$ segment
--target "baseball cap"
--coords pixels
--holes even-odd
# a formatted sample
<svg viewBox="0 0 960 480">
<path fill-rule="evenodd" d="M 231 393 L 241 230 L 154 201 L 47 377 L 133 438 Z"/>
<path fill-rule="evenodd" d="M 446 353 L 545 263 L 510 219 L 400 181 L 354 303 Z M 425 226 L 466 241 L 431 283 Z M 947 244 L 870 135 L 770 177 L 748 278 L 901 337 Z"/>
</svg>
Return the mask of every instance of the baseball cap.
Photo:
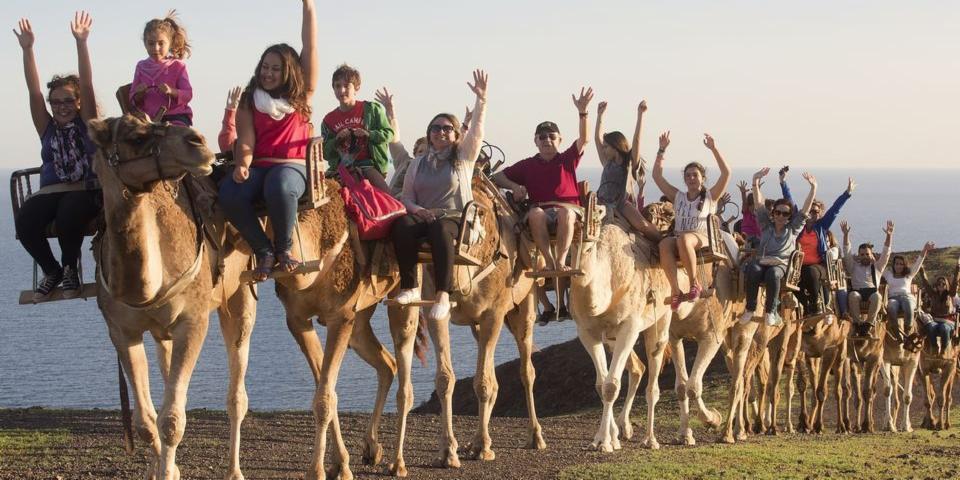
<svg viewBox="0 0 960 480">
<path fill-rule="evenodd" d="M 558 127 L 554 122 L 548 121 L 544 121 L 537 125 L 535 132 L 535 135 L 538 135 L 542 133 L 549 133 L 551 132 L 560 134 Z"/>
</svg>

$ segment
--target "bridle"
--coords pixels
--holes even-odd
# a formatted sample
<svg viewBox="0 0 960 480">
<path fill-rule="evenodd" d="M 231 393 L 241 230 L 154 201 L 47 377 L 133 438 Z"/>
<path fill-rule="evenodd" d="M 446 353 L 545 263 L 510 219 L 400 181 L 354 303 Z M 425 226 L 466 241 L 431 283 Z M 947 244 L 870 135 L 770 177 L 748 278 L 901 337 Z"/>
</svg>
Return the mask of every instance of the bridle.
<svg viewBox="0 0 960 480">
<path fill-rule="evenodd" d="M 168 176 L 164 175 L 160 161 L 161 143 L 155 139 L 166 137 L 169 125 L 154 123 L 150 123 L 150 134 L 152 144 L 147 153 L 130 157 L 122 157 L 119 151 L 118 133 L 121 121 L 117 119 L 111 127 L 111 145 L 107 150 L 106 163 L 113 171 L 124 187 L 125 198 L 131 194 L 144 194 L 147 190 L 144 186 L 134 187 L 124 180 L 121 171 L 122 165 L 144 160 L 152 159 L 157 173 L 157 181 L 173 180 L 178 182 L 185 176 L 186 172 Z"/>
</svg>

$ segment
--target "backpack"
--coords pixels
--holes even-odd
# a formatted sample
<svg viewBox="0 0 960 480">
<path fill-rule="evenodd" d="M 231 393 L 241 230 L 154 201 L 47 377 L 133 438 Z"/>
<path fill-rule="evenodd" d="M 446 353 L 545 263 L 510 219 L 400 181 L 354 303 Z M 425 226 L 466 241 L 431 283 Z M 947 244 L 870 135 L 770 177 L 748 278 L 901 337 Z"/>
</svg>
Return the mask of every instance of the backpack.
<svg viewBox="0 0 960 480">
<path fill-rule="evenodd" d="M 355 223 L 361 240 L 377 240 L 385 238 L 389 234 L 393 221 L 407 213 L 404 205 L 390 194 L 375 187 L 365 178 L 359 180 L 345 166 L 339 165 L 338 172 L 343 186 L 340 191 L 348 217 Z"/>
</svg>

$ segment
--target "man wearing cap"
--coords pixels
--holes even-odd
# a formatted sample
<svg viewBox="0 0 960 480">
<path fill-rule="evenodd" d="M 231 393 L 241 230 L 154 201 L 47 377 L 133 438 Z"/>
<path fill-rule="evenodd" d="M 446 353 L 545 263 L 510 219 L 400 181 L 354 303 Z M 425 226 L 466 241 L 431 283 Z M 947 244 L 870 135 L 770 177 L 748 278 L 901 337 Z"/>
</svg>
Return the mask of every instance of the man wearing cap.
<svg viewBox="0 0 960 480">
<path fill-rule="evenodd" d="M 579 205 L 576 171 L 585 147 L 589 141 L 587 116 L 589 104 L 593 97 L 592 88 L 582 88 L 579 97 L 572 95 L 573 101 L 579 112 L 579 136 L 576 142 L 562 152 L 557 151 L 562 141 L 558 125 L 550 121 L 541 122 L 535 129 L 534 142 L 540 153 L 520 161 L 496 174 L 493 179 L 497 185 L 511 190 L 515 199 L 519 201 L 528 196 L 532 204 L 527 216 L 533 239 L 546 261 L 546 270 L 568 270 L 566 259 L 573 240 L 575 214 L 571 209 L 560 207 L 540 208 L 539 204 L 545 202 L 560 202 Z M 566 290 L 566 279 L 558 278 L 558 305 L 561 318 L 569 318 L 563 294 Z M 556 257 L 551 254 L 548 223 L 555 223 L 557 236 Z"/>
</svg>

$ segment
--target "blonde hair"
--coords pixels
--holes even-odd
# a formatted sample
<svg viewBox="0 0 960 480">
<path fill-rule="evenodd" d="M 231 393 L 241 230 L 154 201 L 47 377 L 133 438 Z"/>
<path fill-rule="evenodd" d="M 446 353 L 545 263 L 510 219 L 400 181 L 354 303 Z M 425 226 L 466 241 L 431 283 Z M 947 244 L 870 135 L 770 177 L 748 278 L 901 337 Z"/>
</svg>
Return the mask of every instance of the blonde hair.
<svg viewBox="0 0 960 480">
<path fill-rule="evenodd" d="M 171 10 L 165 17 L 149 20 L 144 28 L 143 35 L 143 41 L 145 41 L 148 34 L 156 32 L 169 34 L 171 40 L 170 53 L 173 57 L 181 60 L 190 56 L 191 48 L 187 38 L 186 30 L 177 22 L 176 10 Z"/>
</svg>

